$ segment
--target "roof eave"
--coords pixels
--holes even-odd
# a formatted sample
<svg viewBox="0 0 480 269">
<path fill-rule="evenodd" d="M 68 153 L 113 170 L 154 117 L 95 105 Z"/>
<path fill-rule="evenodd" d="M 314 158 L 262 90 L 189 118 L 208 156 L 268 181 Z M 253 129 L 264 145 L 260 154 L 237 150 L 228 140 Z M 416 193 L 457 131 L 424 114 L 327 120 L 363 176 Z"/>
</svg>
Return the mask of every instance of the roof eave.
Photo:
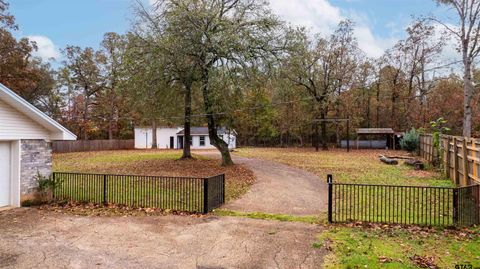
<svg viewBox="0 0 480 269">
<path fill-rule="evenodd" d="M 7 102 L 21 112 L 25 114 L 33 120 L 52 132 L 51 139 L 54 140 L 76 140 L 78 137 L 60 124 L 42 112 L 37 108 L 12 91 L 2 84 L 0 82 L 0 97 L 4 97 L 9 100 L 14 102 Z"/>
</svg>

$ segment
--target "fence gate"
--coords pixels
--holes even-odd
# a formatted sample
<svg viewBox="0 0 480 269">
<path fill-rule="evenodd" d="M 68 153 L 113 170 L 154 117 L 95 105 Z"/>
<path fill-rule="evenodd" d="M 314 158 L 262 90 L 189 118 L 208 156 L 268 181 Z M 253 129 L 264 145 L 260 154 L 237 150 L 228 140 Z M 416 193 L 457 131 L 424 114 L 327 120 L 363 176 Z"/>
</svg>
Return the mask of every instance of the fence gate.
<svg viewBox="0 0 480 269">
<path fill-rule="evenodd" d="M 480 224 L 480 185 L 457 188 L 389 185 L 356 184 L 346 183 L 333 183 L 333 177 L 328 175 L 328 222 L 353 222 L 357 221 L 383 223 L 416 225 L 451 226 L 468 226 Z"/>
<path fill-rule="evenodd" d="M 456 189 L 457 195 L 456 193 L 457 199 L 456 201 L 458 210 L 457 218 L 458 218 L 457 224 L 461 226 L 467 226 L 476 225 L 480 224 L 480 185 L 473 185 L 475 186 L 461 187 Z"/>
</svg>

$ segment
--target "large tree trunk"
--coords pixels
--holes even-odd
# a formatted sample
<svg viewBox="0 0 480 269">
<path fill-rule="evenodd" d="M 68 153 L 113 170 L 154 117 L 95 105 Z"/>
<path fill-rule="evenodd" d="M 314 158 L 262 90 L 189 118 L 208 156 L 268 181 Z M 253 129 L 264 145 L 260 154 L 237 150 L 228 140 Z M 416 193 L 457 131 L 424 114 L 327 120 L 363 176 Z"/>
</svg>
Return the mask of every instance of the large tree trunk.
<svg viewBox="0 0 480 269">
<path fill-rule="evenodd" d="M 326 122 L 324 121 L 321 122 L 322 146 L 322 150 L 328 150 L 327 137 L 327 135 Z M 321 119 L 324 120 L 325 120 L 326 116 L 326 113 L 323 108 L 321 114 Z"/>
<path fill-rule="evenodd" d="M 465 51 L 463 56 L 464 66 L 464 78 L 463 76 L 464 84 L 464 106 L 463 129 L 463 136 L 467 137 L 471 137 L 472 123 L 472 110 L 471 106 L 473 95 L 473 87 L 471 71 L 471 61 Z"/>
<path fill-rule="evenodd" d="M 191 83 L 189 82 L 185 82 L 187 83 L 184 83 L 185 90 L 184 103 L 184 141 L 183 154 L 181 158 L 182 159 L 189 159 L 193 158 L 191 154 L 191 147 L 190 143 L 191 131 L 191 105 L 192 101 L 191 94 Z"/>
<path fill-rule="evenodd" d="M 109 140 L 113 140 L 113 135 L 114 123 L 113 125 L 114 120 L 115 108 L 114 98 L 112 98 L 110 106 L 110 114 L 108 120 L 108 138 Z"/>
<path fill-rule="evenodd" d="M 377 81 L 376 101 L 376 122 L 375 127 L 378 128 L 379 128 L 380 112 L 380 78 L 381 78 L 379 73 L 378 83 Z"/>
<path fill-rule="evenodd" d="M 84 105 L 83 122 L 83 140 L 88 140 L 88 112 L 89 102 L 89 98 L 87 95 L 87 93 L 85 93 Z"/>
<path fill-rule="evenodd" d="M 157 125 L 155 120 L 153 120 L 152 123 L 152 143 L 151 148 L 153 149 L 157 149 Z"/>
<path fill-rule="evenodd" d="M 108 128 L 108 138 L 109 140 L 113 140 L 113 120 L 111 119 L 109 119 Z"/>
<path fill-rule="evenodd" d="M 204 99 L 204 103 L 208 127 L 210 142 L 213 145 L 220 151 L 222 158 L 222 166 L 229 166 L 234 164 L 229 151 L 228 144 L 219 137 L 217 133 L 217 128 L 214 117 L 213 112 L 213 106 L 210 95 L 208 85 L 209 79 L 207 71 L 204 71 L 203 77 L 202 79 L 203 83 L 202 87 L 202 91 Z"/>
</svg>

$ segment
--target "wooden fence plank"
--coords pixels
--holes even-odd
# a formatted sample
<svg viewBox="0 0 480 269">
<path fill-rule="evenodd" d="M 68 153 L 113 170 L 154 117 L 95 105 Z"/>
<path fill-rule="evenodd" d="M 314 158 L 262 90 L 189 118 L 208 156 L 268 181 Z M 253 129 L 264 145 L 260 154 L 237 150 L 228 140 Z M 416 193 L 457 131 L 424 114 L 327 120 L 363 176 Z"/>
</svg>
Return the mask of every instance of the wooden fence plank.
<svg viewBox="0 0 480 269">
<path fill-rule="evenodd" d="M 52 141 L 52 151 L 55 153 L 81 152 L 91 151 L 112 150 L 119 150 L 134 149 L 134 140 L 87 140 L 85 141 L 81 140 L 76 141 Z"/>
<path fill-rule="evenodd" d="M 447 177 L 452 179 L 458 186 L 466 186 L 474 184 L 479 184 L 480 158 L 480 140 L 472 138 L 468 138 L 456 136 L 449 136 L 445 135 L 441 137 L 441 141 L 443 157 L 441 161 L 444 166 L 444 172 Z M 437 153 L 433 146 L 433 138 L 430 134 L 425 134 L 420 136 L 420 146 L 419 155 L 425 160 L 432 163 L 435 159 Z"/>
</svg>

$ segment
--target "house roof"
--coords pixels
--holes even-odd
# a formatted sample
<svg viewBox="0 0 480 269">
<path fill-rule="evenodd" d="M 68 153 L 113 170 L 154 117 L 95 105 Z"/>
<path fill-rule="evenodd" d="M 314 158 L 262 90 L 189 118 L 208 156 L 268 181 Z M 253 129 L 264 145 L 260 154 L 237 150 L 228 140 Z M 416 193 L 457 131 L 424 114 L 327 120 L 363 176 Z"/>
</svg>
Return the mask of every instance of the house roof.
<svg viewBox="0 0 480 269">
<path fill-rule="evenodd" d="M 34 106 L 12 91 L 2 84 L 0 82 L 0 99 L 9 105 L 22 113 L 48 130 L 52 132 L 51 140 L 75 140 L 78 138 L 74 134 L 57 122 L 42 112 Z"/>
<path fill-rule="evenodd" d="M 208 127 L 191 127 L 191 135 L 208 135 Z M 223 127 L 221 129 L 220 127 L 217 131 L 218 134 L 223 134 L 227 133 L 227 129 Z M 182 130 L 176 133 L 179 135 L 184 135 L 184 130 L 182 129 Z"/>
<path fill-rule="evenodd" d="M 358 134 L 380 134 L 378 135 L 385 134 L 395 134 L 394 130 L 391 128 L 360 128 L 356 130 L 357 135 Z"/>
</svg>

